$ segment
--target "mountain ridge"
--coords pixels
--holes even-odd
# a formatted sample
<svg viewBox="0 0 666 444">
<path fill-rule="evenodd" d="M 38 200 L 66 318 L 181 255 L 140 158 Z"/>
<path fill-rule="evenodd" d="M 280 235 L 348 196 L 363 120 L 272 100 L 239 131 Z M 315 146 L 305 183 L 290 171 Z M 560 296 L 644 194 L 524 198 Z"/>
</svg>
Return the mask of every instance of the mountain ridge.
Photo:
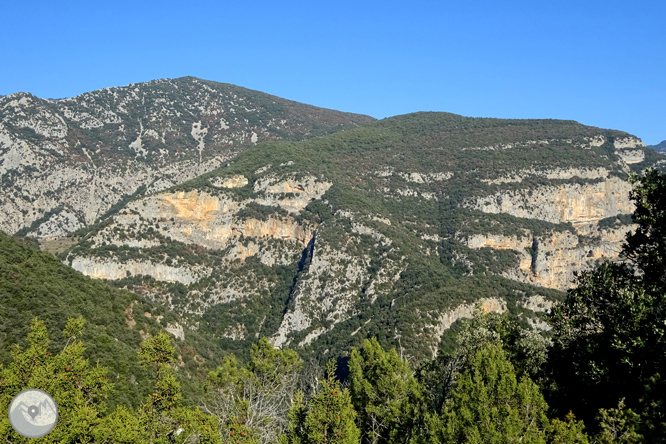
<svg viewBox="0 0 666 444">
<path fill-rule="evenodd" d="M 217 340 L 223 352 L 239 352 L 260 336 L 269 336 L 277 345 L 292 344 L 321 359 L 326 353 L 342 353 L 363 337 L 376 336 L 400 345 L 418 358 L 430 356 L 443 346 L 455 320 L 473 315 L 475 303 L 487 311 L 510 311 L 535 328 L 545 328 L 541 316 L 571 285 L 575 271 L 591 268 L 603 259 L 617 259 L 623 237 L 631 228 L 628 174 L 663 162 L 663 158 L 627 132 L 586 126 L 572 120 L 473 118 L 450 113 L 420 112 L 378 120 L 309 106 L 239 87 L 188 77 L 108 88 L 43 104 L 25 93 L 0 100 L 0 149 L 3 181 L 13 187 L 4 199 L 5 222 L 19 212 L 25 217 L 16 233 L 40 239 L 43 247 L 55 237 L 62 261 L 84 274 L 136 292 L 168 307 L 179 322 L 166 327 L 180 342 L 196 335 Z M 44 158 L 28 163 L 16 156 L 37 148 L 50 153 L 49 163 L 61 167 L 43 175 Z M 68 186 L 50 186 L 43 192 L 20 182 L 42 177 L 43 183 L 62 183 L 72 176 Z M 104 192 L 115 197 L 103 202 Z"/>
<path fill-rule="evenodd" d="M 12 233 L 22 230 L 38 237 L 60 236 L 92 223 L 122 200 L 135 194 L 140 187 L 154 188 L 167 187 L 193 177 L 218 166 L 257 141 L 286 138 L 301 139 L 375 121 L 371 117 L 339 112 L 302 104 L 245 88 L 187 77 L 107 88 L 64 99 L 40 99 L 29 93 L 15 93 L 0 99 L 0 175 L 8 192 L 0 198 L 3 215 L 0 219 L 0 229 Z"/>
<path fill-rule="evenodd" d="M 650 146 L 650 148 L 653 148 L 654 150 L 663 154 L 666 154 L 666 140 L 663 141 L 655 145 Z"/>
</svg>

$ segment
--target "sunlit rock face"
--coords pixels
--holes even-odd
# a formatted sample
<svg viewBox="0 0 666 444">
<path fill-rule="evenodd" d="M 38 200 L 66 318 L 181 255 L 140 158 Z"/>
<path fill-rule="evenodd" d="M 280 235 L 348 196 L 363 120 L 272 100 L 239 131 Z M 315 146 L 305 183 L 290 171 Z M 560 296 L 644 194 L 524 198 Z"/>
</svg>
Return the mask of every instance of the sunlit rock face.
<svg viewBox="0 0 666 444">
<path fill-rule="evenodd" d="M 505 272 L 506 277 L 550 288 L 566 290 L 573 284 L 574 272 L 591 268 L 601 260 L 617 258 L 621 250 L 621 244 L 632 227 L 628 226 L 617 229 L 598 229 L 599 221 L 614 216 L 632 213 L 635 207 L 629 196 L 631 185 L 616 176 L 602 181 L 588 184 L 568 184 L 557 187 L 548 186 L 504 192 L 480 198 L 468 204 L 474 209 L 493 214 L 503 213 L 522 218 L 541 220 L 555 224 L 570 223 L 576 232 L 553 232 L 546 236 L 542 235 L 536 236 L 528 232 L 519 237 L 496 234 L 464 236 L 461 241 L 473 249 L 486 248 L 514 250 L 520 254 L 520 262 L 518 268 Z M 578 234 L 592 237 L 596 241 L 591 244 L 580 244 Z M 525 251 L 532 248 L 536 250 L 531 253 Z"/>
<path fill-rule="evenodd" d="M 567 184 L 557 187 L 549 186 L 500 192 L 493 195 L 476 199 L 470 206 L 487 213 L 504 213 L 523 218 L 537 219 L 553 223 L 571 223 L 575 226 L 580 226 L 582 231 L 588 231 L 587 226 L 595 224 L 602 219 L 619 214 L 633 213 L 634 206 L 629 197 L 631 185 L 627 182 L 617 177 L 612 177 L 601 182 L 581 185 L 575 184 Z"/>
</svg>

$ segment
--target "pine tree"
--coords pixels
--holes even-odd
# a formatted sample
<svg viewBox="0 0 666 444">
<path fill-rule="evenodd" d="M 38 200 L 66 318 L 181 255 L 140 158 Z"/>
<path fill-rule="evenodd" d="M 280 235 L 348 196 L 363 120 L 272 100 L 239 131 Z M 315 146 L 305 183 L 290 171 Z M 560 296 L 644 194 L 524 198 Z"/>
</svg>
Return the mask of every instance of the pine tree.
<svg viewBox="0 0 666 444">
<path fill-rule="evenodd" d="M 340 382 L 335 378 L 336 365 L 331 361 L 327 366 L 327 378 L 321 382 L 321 391 L 311 398 L 305 407 L 300 394 L 296 399 L 289 414 L 290 422 L 287 434 L 280 437 L 280 444 L 358 444 L 360 437 L 360 433 L 355 423 L 356 413 L 353 408 L 349 391 L 341 388 Z"/>
<path fill-rule="evenodd" d="M 304 396 L 302 391 L 298 390 L 295 395 L 293 402 L 288 414 L 289 425 L 288 426 L 287 432 L 279 437 L 279 444 L 305 444 L 307 435 L 305 427 L 306 422 L 305 421 L 307 414 L 307 405 L 304 401 Z"/>
<path fill-rule="evenodd" d="M 47 330 L 42 321 L 36 318 L 32 322 L 27 349 L 23 350 L 16 344 L 12 350 L 12 363 L 6 368 L 0 367 L 0 411 L 6 412 L 13 397 L 23 390 L 32 388 L 44 390 L 52 396 L 58 407 L 58 423 L 50 433 L 40 440 L 45 443 L 61 443 L 90 442 L 94 440 L 94 430 L 101 421 L 101 416 L 105 410 L 105 401 L 111 386 L 107 379 L 107 369 L 98 365 L 91 366 L 83 356 L 86 347 L 77 339 L 85 326 L 82 318 L 68 320 L 64 333 L 68 340 L 64 349 L 54 355 L 47 350 L 50 342 Z M 33 441 L 18 434 L 12 428 L 7 415 L 0 416 L 0 438 L 4 441 L 16 443 Z"/>
<path fill-rule="evenodd" d="M 425 403 L 421 388 L 415 379 L 408 363 L 399 357 L 395 349 L 387 352 L 381 346 L 375 337 L 370 340 L 365 340 L 361 351 L 353 349 L 349 363 L 350 375 L 350 391 L 353 404 L 358 415 L 357 423 L 362 434 L 362 442 L 369 444 L 408 443 L 415 436 L 419 436 L 423 431 Z"/>
<path fill-rule="evenodd" d="M 275 349 L 267 338 L 262 338 L 257 344 L 253 344 L 250 352 L 251 358 L 244 367 L 239 367 L 233 355 L 225 356 L 222 364 L 214 371 L 209 372 L 207 379 L 211 394 L 208 402 L 211 409 L 223 419 L 222 434 L 225 440 L 257 439 L 263 442 L 275 442 L 288 426 L 287 414 L 289 410 L 289 403 L 296 389 L 297 376 L 303 365 L 303 361 L 299 358 L 296 352 L 288 348 Z M 242 428 L 240 432 L 231 427 Z"/>
<path fill-rule="evenodd" d="M 643 442 L 643 436 L 637 432 L 640 420 L 640 416 L 626 406 L 622 400 L 619 400 L 617 409 L 600 409 L 598 418 L 600 423 L 600 432 L 597 438 L 597 444 L 638 444 Z"/>
<path fill-rule="evenodd" d="M 154 383 L 154 389 L 143 406 L 137 413 L 139 421 L 144 427 L 140 436 L 148 436 L 148 442 L 155 443 L 179 443 L 183 442 L 220 443 L 220 437 L 217 428 L 217 417 L 205 415 L 201 411 L 184 406 L 180 385 L 173 370 L 170 366 L 174 360 L 174 348 L 171 344 L 171 337 L 163 331 L 151 338 L 147 338 L 142 344 L 139 353 L 139 357 L 142 364 L 150 373 Z"/>
<path fill-rule="evenodd" d="M 430 427 L 437 427 L 433 434 L 434 441 L 445 443 L 454 442 L 477 443 L 505 443 L 510 442 L 535 443 L 545 443 L 545 430 L 547 426 L 547 419 L 545 413 L 547 406 L 537 386 L 526 375 L 518 382 L 513 366 L 500 346 L 492 344 L 474 354 L 469 368 L 460 375 L 453 393 L 453 400 L 445 409 L 441 420 L 433 420 Z"/>
<path fill-rule="evenodd" d="M 252 428 L 248 426 L 249 408 L 249 403 L 241 401 L 237 406 L 237 409 L 227 420 L 223 431 L 222 431 L 225 443 L 234 444 L 254 444 L 258 442 L 257 434 Z"/>
<path fill-rule="evenodd" d="M 553 419 L 548 429 L 546 430 L 547 442 L 551 444 L 589 444 L 589 440 L 587 435 L 584 431 L 584 426 L 582 422 L 575 420 L 573 413 L 569 412 L 565 421 L 558 419 Z"/>
</svg>

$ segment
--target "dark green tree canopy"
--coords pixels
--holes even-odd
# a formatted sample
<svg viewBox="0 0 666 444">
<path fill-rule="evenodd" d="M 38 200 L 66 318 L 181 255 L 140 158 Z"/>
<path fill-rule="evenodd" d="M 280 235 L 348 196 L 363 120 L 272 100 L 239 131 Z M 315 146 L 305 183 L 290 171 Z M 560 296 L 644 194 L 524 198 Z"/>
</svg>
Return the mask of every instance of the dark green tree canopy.
<svg viewBox="0 0 666 444">
<path fill-rule="evenodd" d="M 654 169 L 648 169 L 644 176 L 632 175 L 628 178 L 635 186 L 631 196 L 636 206 L 632 219 L 638 226 L 635 232 L 627 236 L 627 241 L 623 249 L 623 255 L 629 259 L 643 274 L 643 280 L 646 285 L 653 286 L 663 289 L 666 285 L 666 175 L 660 173 Z"/>
<path fill-rule="evenodd" d="M 632 196 L 637 206 L 632 220 L 638 225 L 635 233 L 628 235 L 623 253 L 630 263 L 605 263 L 594 270 L 581 273 L 577 278 L 576 287 L 569 291 L 565 301 L 552 312 L 550 319 L 554 334 L 554 344 L 549 361 L 557 385 L 552 392 L 555 405 L 561 410 L 571 408 L 588 423 L 592 423 L 598 409 L 612 409 L 622 398 L 628 407 L 643 414 L 642 431 L 663 443 L 666 437 L 658 438 L 658 430 L 666 430 L 663 414 L 655 406 L 665 406 L 666 391 L 656 394 L 654 387 L 664 387 L 660 380 L 666 373 L 666 265 L 664 260 L 666 252 L 666 176 L 649 169 L 644 176 L 632 176 L 631 180 L 636 186 Z"/>
<path fill-rule="evenodd" d="M 362 442 L 370 444 L 381 443 L 409 443 L 412 438 L 421 434 L 424 428 L 425 401 L 422 389 L 416 380 L 408 363 L 400 357 L 395 349 L 386 352 L 375 338 L 364 341 L 362 350 L 352 350 L 349 366 L 350 372 L 349 377 L 352 402 L 358 414 L 357 423 L 361 432 Z"/>
</svg>

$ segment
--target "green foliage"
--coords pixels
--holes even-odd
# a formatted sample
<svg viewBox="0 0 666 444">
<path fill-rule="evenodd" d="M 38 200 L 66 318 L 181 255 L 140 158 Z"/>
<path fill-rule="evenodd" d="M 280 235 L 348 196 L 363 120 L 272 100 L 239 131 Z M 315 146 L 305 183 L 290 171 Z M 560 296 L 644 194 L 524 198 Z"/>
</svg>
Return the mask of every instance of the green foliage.
<svg viewBox="0 0 666 444">
<path fill-rule="evenodd" d="M 244 219 L 253 218 L 261 221 L 265 221 L 272 217 L 277 218 L 285 217 L 289 214 L 287 211 L 279 207 L 268 206 L 259 204 L 255 202 L 249 202 L 240 210 L 234 215 L 240 219 Z"/>
<path fill-rule="evenodd" d="M 395 349 L 386 352 L 375 338 L 364 341 L 362 351 L 353 348 L 349 363 L 349 387 L 353 405 L 358 415 L 357 421 L 362 443 L 408 443 L 414 438 L 422 434 L 424 427 L 425 403 L 421 388 L 416 380 L 408 363 L 399 357 Z"/>
<path fill-rule="evenodd" d="M 666 391 L 666 380 L 662 377 L 660 373 L 659 372 L 647 379 L 644 389 L 642 398 L 640 400 L 641 410 L 642 432 L 648 442 L 661 443 L 666 439 L 666 400 L 664 394 Z"/>
<path fill-rule="evenodd" d="M 575 416 L 570 412 L 566 417 L 566 422 L 556 418 L 552 420 L 550 425 L 546 430 L 547 443 L 555 444 L 589 444 L 589 439 L 587 435 L 584 431 L 584 424 L 580 421 L 575 420 Z"/>
<path fill-rule="evenodd" d="M 230 415 L 225 425 L 222 429 L 223 442 L 237 444 L 254 444 L 259 442 L 256 432 L 248 424 L 251 414 L 249 411 L 249 402 L 245 401 L 238 402 L 238 410 Z"/>
<path fill-rule="evenodd" d="M 628 225 L 632 223 L 632 216 L 629 214 L 619 214 L 617 215 L 602 219 L 597 223 L 599 229 L 611 228 L 615 228 L 624 225 Z"/>
<path fill-rule="evenodd" d="M 576 395 L 580 405 L 595 410 L 633 392 L 632 401 L 636 401 L 642 385 L 639 375 L 658 367 L 664 357 L 657 354 L 659 345 L 663 340 L 663 329 L 655 329 L 654 316 L 659 316 L 658 299 L 646 291 L 632 271 L 624 264 L 605 263 L 592 272 L 583 273 L 577 277 L 577 287 L 569 293 L 564 304 L 556 307 L 551 318 L 555 332 L 555 359 L 565 359 L 567 364 L 559 368 L 561 383 L 578 387 Z M 596 401 L 581 395 L 586 393 L 601 398 Z"/>
<path fill-rule="evenodd" d="M 336 366 L 331 360 L 327 367 L 327 378 L 321 382 L 321 391 L 309 400 L 307 407 L 304 406 L 300 394 L 289 413 L 290 422 L 287 434 L 279 439 L 281 444 L 325 444 L 334 443 L 355 444 L 359 442 L 360 434 L 355 422 L 356 414 L 352 405 L 351 397 L 348 389 L 343 389 L 335 376 Z"/>
<path fill-rule="evenodd" d="M 661 384 L 660 377 L 666 363 L 666 288 L 664 261 L 666 250 L 666 222 L 663 199 L 666 194 L 666 177 L 653 170 L 648 170 L 643 177 L 633 176 L 632 180 L 636 185 L 632 197 L 637 204 L 633 219 L 638 225 L 637 233 L 628 235 L 623 254 L 630 259 L 630 263 L 615 264 L 606 262 L 594 270 L 580 274 L 577 279 L 577 286 L 569 292 L 564 303 L 556 308 L 550 317 L 554 332 L 554 344 L 549 363 L 556 384 L 551 397 L 559 410 L 571 408 L 589 423 L 595 412 L 615 404 L 618 399 L 623 399 L 630 411 L 635 411 L 645 416 L 637 432 L 655 436 L 652 442 L 664 442 L 664 437 L 657 432 L 665 427 L 664 417 L 658 406 L 664 405 L 666 390 L 654 391 Z"/>
<path fill-rule="evenodd" d="M 46 327 L 43 322 L 35 318 L 32 322 L 28 340 L 28 346 L 25 350 L 16 344 L 12 349 L 12 361 L 6 368 L 0 367 L 0 410 L 7 412 L 12 398 L 23 390 L 33 388 L 44 390 L 52 396 L 58 406 L 59 414 L 58 424 L 42 441 L 53 443 L 78 442 L 88 442 L 93 440 L 93 430 L 100 422 L 105 409 L 105 402 L 111 387 L 108 381 L 106 368 L 99 365 L 90 367 L 88 360 L 84 358 L 84 346 L 79 340 L 69 344 L 56 355 L 47 351 L 50 340 Z M 30 440 L 17 434 L 11 426 L 7 415 L 1 415 L 0 420 L 0 437 L 8 442 L 29 442 Z M 69 320 L 68 327 L 73 324 L 82 325 L 79 320 Z"/>
<path fill-rule="evenodd" d="M 140 330 L 154 333 L 159 327 L 155 321 L 142 315 L 133 315 L 134 329 L 129 326 L 128 313 L 132 306 L 135 314 L 147 312 L 166 314 L 164 309 L 138 295 L 112 288 L 105 282 L 88 278 L 62 264 L 50 254 L 26 247 L 0 231 L 0 326 L 0 363 L 7 365 L 13 360 L 10 351 L 15 344 L 25 346 L 33 317 L 38 317 L 51 332 L 48 352 L 54 354 L 60 351 L 75 338 L 87 344 L 83 352 L 85 358 L 108 368 L 108 378 L 115 383 L 108 395 L 108 403 L 111 408 L 119 404 L 136 407 L 148 391 L 149 385 L 146 380 L 136 352 L 141 342 Z M 87 327 L 82 331 L 78 331 L 83 320 Z"/>
<path fill-rule="evenodd" d="M 173 363 L 174 357 L 173 358 L 174 348 L 171 344 L 170 338 L 165 332 L 160 332 L 158 335 L 143 342 L 139 351 L 140 361 L 143 366 L 149 369 L 157 368 L 159 372 L 159 369 L 161 365 Z"/>
<path fill-rule="evenodd" d="M 509 312 L 502 313 L 484 313 L 478 305 L 474 318 L 461 320 L 450 329 L 455 336 L 452 341 L 442 346 L 436 359 L 422 363 L 417 372 L 419 380 L 426 389 L 431 409 L 440 414 L 447 400 L 450 401 L 458 374 L 469 369 L 475 354 L 489 346 L 501 347 L 513 366 L 518 378 L 526 376 L 540 383 L 545 379 L 543 368 L 548 356 L 548 351 L 551 345 L 551 341 L 532 329 L 521 326 Z"/>
<path fill-rule="evenodd" d="M 640 420 L 638 414 L 627 408 L 623 400 L 619 400 L 617 409 L 600 409 L 598 418 L 600 423 L 601 430 L 597 438 L 598 444 L 609 444 L 613 443 L 624 444 L 634 444 L 643 442 L 643 436 L 637 432 Z"/>
<path fill-rule="evenodd" d="M 105 443 L 131 444 L 139 442 L 149 442 L 149 436 L 145 433 L 145 428 L 142 424 L 140 418 L 127 408 L 123 406 L 118 406 L 115 410 L 101 421 L 98 427 L 96 427 L 93 433 L 94 437 L 94 442 Z"/>
<path fill-rule="evenodd" d="M 288 428 L 285 434 L 279 436 L 278 444 L 304 444 L 308 441 L 306 425 L 306 419 L 308 411 L 307 403 L 304 400 L 304 395 L 302 391 L 298 390 L 295 395 L 288 413 Z"/>
<path fill-rule="evenodd" d="M 216 417 L 203 414 L 200 410 L 190 408 L 184 405 L 180 386 L 170 365 L 174 360 L 174 348 L 171 344 L 171 339 L 166 333 L 162 332 L 142 342 L 139 352 L 142 364 L 148 371 L 153 383 L 153 390 L 146 399 L 145 403 L 132 414 L 123 407 L 104 419 L 97 437 L 111 443 L 118 438 L 129 442 L 176 443 L 192 442 L 216 444 L 220 442 Z"/>
<path fill-rule="evenodd" d="M 290 406 L 289 401 L 294 396 L 299 373 L 303 366 L 303 362 L 294 351 L 288 348 L 276 350 L 266 337 L 251 346 L 250 359 L 244 367 L 239 367 L 233 354 L 224 357 L 223 364 L 214 371 L 209 372 L 207 379 L 210 387 L 207 403 L 218 417 L 223 418 L 222 435 L 231 442 L 250 442 L 259 439 L 263 442 L 276 442 L 279 435 L 285 431 L 287 426 L 287 416 Z"/>
<path fill-rule="evenodd" d="M 253 375 L 256 378 L 263 382 L 269 383 L 273 383 L 280 379 L 281 375 L 286 375 L 296 373 L 302 369 L 303 362 L 295 351 L 287 347 L 276 349 L 265 336 L 257 344 L 253 344 L 251 350 L 251 359 L 247 364 L 247 368 Z"/>
<path fill-rule="evenodd" d="M 39 228 L 41 224 L 48 221 L 51 217 L 59 213 L 64 209 L 61 205 L 50 210 L 45 212 L 43 216 L 39 218 L 34 221 L 28 226 L 23 227 L 13 234 L 18 237 L 23 237 L 30 233 L 35 231 Z"/>
<path fill-rule="evenodd" d="M 500 443 L 517 441 L 529 443 L 546 443 L 544 430 L 547 425 L 546 411 L 547 406 L 537 386 L 526 375 L 518 381 L 513 367 L 499 345 L 489 345 L 474 354 L 469 369 L 460 374 L 453 395 L 452 403 L 447 405 L 440 420 L 431 422 L 433 442 Z"/>
<path fill-rule="evenodd" d="M 662 289 L 666 287 L 666 174 L 660 174 L 656 169 L 648 169 L 643 176 L 631 175 L 629 179 L 635 186 L 631 196 L 636 205 L 632 219 L 638 226 L 635 233 L 627 235 L 627 242 L 623 249 L 623 254 L 633 262 L 637 269 L 644 273 L 644 282 L 646 286 L 657 286 Z"/>
<path fill-rule="evenodd" d="M 176 380 L 175 376 L 169 365 L 174 359 L 174 349 L 169 336 L 163 331 L 154 337 L 146 339 L 141 345 L 139 353 L 141 364 L 147 369 L 154 384 L 154 389 L 143 406 L 147 419 L 151 440 L 166 433 L 168 429 L 173 427 L 172 423 L 171 412 L 181 405 L 182 399 L 180 385 Z"/>
</svg>

